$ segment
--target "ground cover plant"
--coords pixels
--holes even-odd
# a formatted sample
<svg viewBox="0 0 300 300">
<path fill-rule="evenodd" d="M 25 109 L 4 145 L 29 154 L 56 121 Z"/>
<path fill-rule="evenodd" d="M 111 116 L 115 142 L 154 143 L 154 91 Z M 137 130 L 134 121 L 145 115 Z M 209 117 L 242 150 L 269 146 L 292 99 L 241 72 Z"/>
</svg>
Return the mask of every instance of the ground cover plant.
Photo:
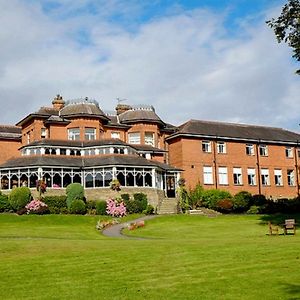
<svg viewBox="0 0 300 300">
<path fill-rule="evenodd" d="M 267 221 L 275 217 L 279 223 L 287 216 L 280 216 L 232 215 L 225 215 L 214 218 L 187 215 L 161 216 L 145 222 L 145 226 L 132 231 L 126 230 L 127 235 L 146 237 L 148 239 L 122 239 L 108 238 L 101 235 L 95 226 L 99 218 L 110 219 L 108 216 L 40 215 L 28 215 L 0 214 L 0 251 L 1 255 L 0 274 L 0 299 L 7 299 L 273 299 L 300 299 L 300 274 L 299 270 L 300 258 L 299 250 L 300 234 L 295 236 L 291 235 L 268 236 Z M 300 215 L 288 216 L 300 221 Z M 137 216 L 127 216 L 132 219 Z M 129 223 L 131 219 L 124 219 Z"/>
</svg>

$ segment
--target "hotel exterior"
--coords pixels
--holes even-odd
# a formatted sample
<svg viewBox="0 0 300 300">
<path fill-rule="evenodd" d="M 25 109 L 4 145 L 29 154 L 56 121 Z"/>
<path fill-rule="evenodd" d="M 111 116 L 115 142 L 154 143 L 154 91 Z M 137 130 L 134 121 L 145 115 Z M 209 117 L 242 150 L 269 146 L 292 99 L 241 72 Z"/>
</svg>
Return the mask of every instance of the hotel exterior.
<svg viewBox="0 0 300 300">
<path fill-rule="evenodd" d="M 80 182 L 87 190 L 102 191 L 108 189 L 110 182 L 117 178 L 124 189 L 131 188 L 138 190 L 155 190 L 167 197 L 175 197 L 179 177 L 186 179 L 186 186 L 193 188 L 198 182 L 205 188 L 217 188 L 227 190 L 233 194 L 243 190 L 273 198 L 292 197 L 299 195 L 299 175 L 300 135 L 280 128 L 191 120 L 177 127 L 163 122 L 151 106 L 133 106 L 118 104 L 114 115 L 104 114 L 98 103 L 87 98 L 65 102 L 59 94 L 52 102 L 52 107 L 43 107 L 25 117 L 14 126 L 0 125 L 0 174 L 1 190 L 10 190 L 16 186 L 27 186 L 35 189 L 37 179 L 43 178 L 46 182 L 49 190 L 61 190 L 71 183 Z"/>
</svg>

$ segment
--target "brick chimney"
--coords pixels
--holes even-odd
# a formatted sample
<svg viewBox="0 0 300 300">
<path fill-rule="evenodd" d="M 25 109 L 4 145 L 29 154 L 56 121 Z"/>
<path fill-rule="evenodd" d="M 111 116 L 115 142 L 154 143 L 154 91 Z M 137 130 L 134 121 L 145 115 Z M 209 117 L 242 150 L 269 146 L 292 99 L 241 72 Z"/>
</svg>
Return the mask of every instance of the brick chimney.
<svg viewBox="0 0 300 300">
<path fill-rule="evenodd" d="M 124 104 L 118 104 L 115 109 L 116 109 L 117 115 L 121 115 L 120 114 L 129 110 L 133 108 L 132 107 L 128 105 Z"/>
<path fill-rule="evenodd" d="M 53 106 L 53 108 L 57 110 L 61 110 L 64 106 L 65 105 L 65 101 L 63 100 L 62 96 L 58 94 L 53 100 L 52 102 Z"/>
</svg>

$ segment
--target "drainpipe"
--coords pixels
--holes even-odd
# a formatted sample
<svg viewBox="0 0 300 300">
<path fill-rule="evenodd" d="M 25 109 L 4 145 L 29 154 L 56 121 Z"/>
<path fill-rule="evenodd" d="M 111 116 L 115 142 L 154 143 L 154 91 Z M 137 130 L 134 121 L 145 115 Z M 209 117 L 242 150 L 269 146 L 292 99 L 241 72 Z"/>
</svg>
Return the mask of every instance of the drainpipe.
<svg viewBox="0 0 300 300">
<path fill-rule="evenodd" d="M 295 148 L 294 149 L 295 165 L 296 175 L 297 191 L 297 196 L 299 196 L 299 176 L 298 161 L 298 141 L 297 139 L 297 143 Z"/>
<path fill-rule="evenodd" d="M 212 142 L 213 152 L 213 161 L 214 169 L 215 183 L 215 187 L 217 190 L 218 186 L 218 182 L 217 169 L 217 165 L 216 150 L 216 141 L 213 140 Z M 217 140 L 217 135 L 216 138 Z"/>
<path fill-rule="evenodd" d="M 259 147 L 260 141 L 259 141 L 255 144 L 256 146 L 256 161 L 258 176 L 258 190 L 260 196 L 261 194 L 261 181 L 260 168 L 259 153 Z"/>
</svg>

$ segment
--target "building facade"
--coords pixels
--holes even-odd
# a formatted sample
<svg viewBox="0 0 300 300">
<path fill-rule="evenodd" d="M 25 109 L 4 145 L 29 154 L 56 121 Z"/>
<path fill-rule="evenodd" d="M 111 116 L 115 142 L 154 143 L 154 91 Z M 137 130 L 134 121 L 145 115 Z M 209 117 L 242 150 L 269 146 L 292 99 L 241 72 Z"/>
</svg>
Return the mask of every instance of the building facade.
<svg viewBox="0 0 300 300">
<path fill-rule="evenodd" d="M 2 190 L 9 190 L 16 186 L 27 186 L 35 189 L 37 179 L 44 179 L 49 189 L 61 189 L 74 182 L 80 182 L 87 189 L 100 189 L 107 188 L 113 179 L 118 179 L 123 187 L 142 189 L 147 188 L 161 190 L 169 197 L 174 197 L 180 176 L 184 178 L 188 188 L 193 188 L 198 182 L 205 188 L 217 188 L 227 190 L 233 194 L 243 190 L 273 198 L 292 197 L 299 195 L 299 183 L 300 135 L 283 129 L 270 127 L 191 120 L 177 127 L 163 122 L 151 106 L 133 106 L 118 104 L 114 114 L 105 114 L 97 102 L 88 98 L 65 102 L 59 94 L 52 102 L 52 107 L 43 107 L 25 117 L 14 126 L 0 126 L 0 181 Z"/>
</svg>

